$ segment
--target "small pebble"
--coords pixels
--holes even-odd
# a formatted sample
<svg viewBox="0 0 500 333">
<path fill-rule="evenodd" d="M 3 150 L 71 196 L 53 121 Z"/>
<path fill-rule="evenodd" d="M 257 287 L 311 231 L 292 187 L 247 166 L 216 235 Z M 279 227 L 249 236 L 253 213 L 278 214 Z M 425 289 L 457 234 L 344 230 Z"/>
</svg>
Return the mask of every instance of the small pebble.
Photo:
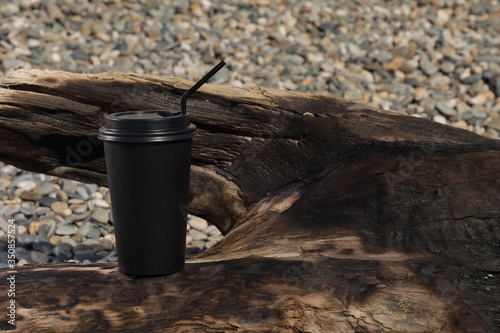
<svg viewBox="0 0 500 333">
<path fill-rule="evenodd" d="M 41 225 L 39 226 L 38 230 L 38 234 L 48 239 L 54 235 L 55 233 L 56 228 L 57 224 L 55 220 L 45 218 L 40 220 Z"/>
<path fill-rule="evenodd" d="M 477 82 L 481 79 L 482 75 L 481 73 L 477 73 L 468 76 L 462 79 L 461 80 L 462 83 L 467 84 L 472 84 Z"/>
<path fill-rule="evenodd" d="M 73 257 L 73 246 L 67 242 L 65 242 L 54 247 L 54 255 L 58 257 L 61 257 L 66 260 L 74 258 Z"/>
<path fill-rule="evenodd" d="M 107 223 L 109 220 L 109 211 L 108 209 L 100 208 L 96 208 L 92 214 L 91 218 L 92 217 L 95 220 L 101 223 Z"/>
<path fill-rule="evenodd" d="M 56 192 L 56 199 L 59 201 L 63 202 L 67 202 L 69 200 L 68 195 L 63 191 L 61 190 Z"/>
<path fill-rule="evenodd" d="M 213 225 L 209 225 L 211 226 L 208 226 L 206 230 L 205 230 L 208 235 L 211 236 L 217 235 L 221 235 L 221 233 L 217 227 Z"/>
<path fill-rule="evenodd" d="M 410 60 L 406 60 L 400 68 L 400 69 L 402 72 L 407 74 L 412 72 L 416 69 L 417 69 L 419 65 L 418 61 L 417 61 L 413 59 L 408 59 Z"/>
<path fill-rule="evenodd" d="M 20 234 L 26 234 L 28 230 L 24 225 L 18 225 L 17 229 L 17 233 Z"/>
<path fill-rule="evenodd" d="M 38 201 L 42 197 L 41 194 L 34 192 L 33 192 L 30 190 L 25 190 L 20 194 L 20 198 L 24 200 L 31 201 Z"/>
<path fill-rule="evenodd" d="M 89 196 L 87 190 L 83 187 L 78 187 L 75 193 L 79 195 L 83 200 L 88 200 L 89 198 Z"/>
<path fill-rule="evenodd" d="M 33 243 L 33 250 L 38 251 L 44 253 L 48 255 L 52 255 L 53 254 L 52 245 L 50 242 L 44 241 L 38 241 Z"/>
<path fill-rule="evenodd" d="M 499 131 L 500 131 L 500 117 L 498 117 L 494 119 L 485 125 L 488 127 Z"/>
<path fill-rule="evenodd" d="M 192 228 L 189 232 L 189 234 L 193 239 L 193 241 L 207 240 L 208 238 L 207 234 L 204 233 L 200 231 L 193 229 Z"/>
<path fill-rule="evenodd" d="M 421 101 L 429 97 L 429 93 L 427 89 L 421 87 L 417 87 L 413 92 L 413 97 L 416 102 Z"/>
<path fill-rule="evenodd" d="M 440 70 L 446 74 L 450 74 L 454 72 L 455 68 L 455 64 L 453 62 L 449 61 L 444 61 L 440 66 Z"/>
<path fill-rule="evenodd" d="M 433 120 L 436 122 L 443 124 L 447 124 L 447 121 L 445 117 L 441 115 L 435 115 L 434 117 L 433 115 Z"/>
<path fill-rule="evenodd" d="M 39 230 L 41 223 L 38 221 L 34 221 L 29 224 L 29 234 L 37 234 Z"/>
<path fill-rule="evenodd" d="M 87 232 L 85 236 L 89 239 L 94 239 L 98 240 L 101 235 L 101 231 L 100 230 L 96 228 L 93 228 Z"/>
<path fill-rule="evenodd" d="M 72 213 L 71 209 L 69 209 L 67 202 L 57 201 L 53 203 L 52 202 L 51 207 L 52 211 L 54 211 L 54 213 L 58 214 L 64 217 L 68 217 L 68 216 L 72 215 Z"/>
<path fill-rule="evenodd" d="M 56 234 L 59 235 L 63 236 L 64 235 L 72 235 L 76 234 L 78 230 L 75 226 L 71 225 L 67 225 L 62 223 L 59 223 L 56 230 Z"/>
<path fill-rule="evenodd" d="M 116 244 L 116 239 L 114 234 L 109 234 L 105 236 L 104 237 L 104 238 L 109 240 L 114 244 Z"/>
<path fill-rule="evenodd" d="M 48 262 L 49 259 L 47 254 L 41 252 L 35 251 L 31 251 L 31 258 L 33 263 L 37 264 L 44 263 Z"/>
<path fill-rule="evenodd" d="M 203 240 L 194 240 L 191 242 L 191 246 L 196 248 L 203 249 L 205 248 L 206 244 L 207 243 Z"/>
<path fill-rule="evenodd" d="M 193 228 L 199 231 L 203 231 L 204 230 L 208 227 L 208 223 L 206 220 L 196 216 L 191 216 L 188 220 L 188 224 Z"/>
<path fill-rule="evenodd" d="M 51 237 L 50 240 L 49 240 L 52 245 L 56 245 L 56 246 L 61 244 L 62 243 L 61 236 L 57 235 L 55 235 Z"/>
<path fill-rule="evenodd" d="M 438 72 L 438 68 L 434 65 L 427 55 L 423 54 L 420 61 L 420 67 L 423 72 L 427 75 L 430 76 Z"/>
<path fill-rule="evenodd" d="M 27 216 L 32 216 L 36 214 L 36 208 L 33 206 L 22 206 L 21 208 L 21 212 Z"/>
<path fill-rule="evenodd" d="M 384 65 L 384 69 L 388 71 L 393 71 L 393 72 L 401 69 L 401 68 L 405 63 L 405 59 L 401 57 L 396 57 L 389 62 Z"/>
<path fill-rule="evenodd" d="M 17 263 L 16 265 L 19 266 L 23 266 L 27 264 L 29 264 L 29 262 L 25 259 L 20 259 Z"/>
<path fill-rule="evenodd" d="M 73 204 L 68 207 L 76 214 L 81 214 L 87 211 L 88 207 L 86 203 L 82 203 L 84 204 Z"/>
<path fill-rule="evenodd" d="M 106 208 L 110 208 L 110 206 L 105 200 L 101 199 L 95 199 L 94 202 L 96 207 Z"/>
<path fill-rule="evenodd" d="M 36 192 L 42 196 L 45 196 L 55 191 L 56 189 L 54 185 L 50 183 L 45 183 L 41 185 L 41 186 Z"/>
<path fill-rule="evenodd" d="M 44 196 L 40 198 L 39 202 L 41 206 L 47 207 L 51 207 L 52 204 L 58 201 L 57 200 L 57 199 L 46 196 Z"/>
<path fill-rule="evenodd" d="M 455 109 L 447 105 L 446 103 L 442 102 L 437 102 L 435 106 L 437 110 L 441 112 L 443 115 L 448 116 L 453 116 L 457 113 Z"/>
<path fill-rule="evenodd" d="M 86 239 L 86 235 L 78 234 L 79 233 L 72 235 L 71 238 L 76 244 L 84 242 Z"/>
<path fill-rule="evenodd" d="M 67 235 L 66 236 L 62 236 L 61 238 L 61 242 L 63 243 L 67 243 L 74 247 L 74 246 L 78 245 L 78 244 L 74 239 Z"/>
<path fill-rule="evenodd" d="M 36 187 L 37 186 L 35 182 L 31 180 L 23 180 L 25 181 L 20 181 L 16 183 L 17 188 L 18 188 L 24 191 L 30 191 Z"/>
<path fill-rule="evenodd" d="M 488 99 L 489 98 L 485 95 L 487 94 L 479 94 L 469 99 L 469 103 L 472 105 L 484 105 Z"/>
<path fill-rule="evenodd" d="M 100 237 L 99 242 L 103 247 L 105 250 L 110 251 L 114 248 L 114 243 L 110 240 L 106 238 L 101 238 Z"/>
</svg>

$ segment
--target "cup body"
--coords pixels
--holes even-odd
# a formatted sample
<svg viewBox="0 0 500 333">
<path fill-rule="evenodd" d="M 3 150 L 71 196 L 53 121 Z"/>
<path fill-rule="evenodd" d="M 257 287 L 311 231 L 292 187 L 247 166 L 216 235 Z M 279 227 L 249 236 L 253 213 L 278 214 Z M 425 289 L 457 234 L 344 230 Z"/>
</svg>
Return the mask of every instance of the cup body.
<svg viewBox="0 0 500 333">
<path fill-rule="evenodd" d="M 164 111 L 137 111 L 112 114 L 106 120 L 106 126 L 101 128 L 99 136 L 104 142 L 105 155 L 117 247 L 119 268 L 122 273 L 136 277 L 166 275 L 175 273 L 183 269 L 185 260 L 185 246 L 187 215 L 187 201 L 188 197 L 192 138 L 195 133 L 195 125 L 190 125 L 188 116 Z"/>
</svg>

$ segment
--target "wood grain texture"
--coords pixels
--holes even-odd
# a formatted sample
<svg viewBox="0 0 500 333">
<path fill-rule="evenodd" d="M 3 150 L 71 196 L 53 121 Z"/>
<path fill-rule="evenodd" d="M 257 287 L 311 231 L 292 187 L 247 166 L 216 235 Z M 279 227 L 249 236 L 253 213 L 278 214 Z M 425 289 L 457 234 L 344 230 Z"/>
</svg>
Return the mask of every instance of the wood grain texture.
<svg viewBox="0 0 500 333">
<path fill-rule="evenodd" d="M 371 108 L 334 97 L 295 93 L 262 87 L 246 88 L 206 85 L 188 102 L 188 110 L 200 133 L 194 140 L 190 210 L 217 225 L 227 236 L 210 250 L 189 259 L 183 273 L 151 279 L 130 280 L 120 274 L 114 265 L 79 265 L 65 264 L 23 267 L 18 269 L 19 331 L 48 332 L 160 331 L 165 332 L 490 332 L 500 331 L 500 204 L 500 143 L 468 132 L 421 119 Z M 106 114 L 127 109 L 179 109 L 180 97 L 193 83 L 176 78 L 110 73 L 91 75 L 32 70 L 16 72 L 0 80 L 0 159 L 26 169 L 107 185 L 102 148 L 95 138 Z M 6 294 L 5 285 L 0 283 L 0 301 Z M 77 154 L 88 146 L 89 154 Z"/>
</svg>

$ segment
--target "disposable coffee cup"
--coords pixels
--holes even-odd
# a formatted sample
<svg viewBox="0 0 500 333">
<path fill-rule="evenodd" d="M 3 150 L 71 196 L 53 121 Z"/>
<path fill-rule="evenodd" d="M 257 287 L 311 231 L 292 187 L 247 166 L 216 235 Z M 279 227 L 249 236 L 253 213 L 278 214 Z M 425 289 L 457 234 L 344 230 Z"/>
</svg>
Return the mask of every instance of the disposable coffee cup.
<svg viewBox="0 0 500 333">
<path fill-rule="evenodd" d="M 185 113 L 162 110 L 116 112 L 107 116 L 105 126 L 100 129 L 98 138 L 104 141 L 105 156 L 115 232 L 119 267 L 120 271 L 127 275 L 136 277 L 169 275 L 183 270 L 185 260 L 187 206 L 190 172 L 192 139 L 196 132 L 196 127 L 190 123 L 189 116 Z"/>
</svg>

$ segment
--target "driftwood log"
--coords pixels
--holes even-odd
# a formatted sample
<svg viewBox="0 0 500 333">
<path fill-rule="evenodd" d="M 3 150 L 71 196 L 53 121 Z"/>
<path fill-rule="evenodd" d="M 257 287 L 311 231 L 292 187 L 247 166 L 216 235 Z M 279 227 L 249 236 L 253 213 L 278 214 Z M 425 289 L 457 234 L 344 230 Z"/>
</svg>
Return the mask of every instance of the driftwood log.
<svg viewBox="0 0 500 333">
<path fill-rule="evenodd" d="M 434 122 L 356 104 L 337 97 L 295 93 L 261 87 L 241 88 L 207 84 L 188 101 L 188 111 L 200 132 L 194 140 L 191 190 L 189 210 L 215 224 L 227 236 L 210 250 L 188 259 L 185 270 L 172 276 L 132 280 L 120 274 L 114 264 L 50 264 L 19 267 L 16 278 L 17 332 L 104 332 L 109 331 L 218 332 L 500 332 L 500 142 Z M 107 185 L 102 145 L 95 137 L 107 114 L 121 110 L 179 109 L 180 97 L 193 83 L 176 78 L 110 73 L 92 75 L 33 70 L 16 72 L 0 80 L 0 160 L 21 168 L 102 185 Z M 6 309 L 7 282 L 0 282 L 0 308 Z M 0 281 L 6 281 L 7 271 L 2 269 Z M 0 329 L 11 327 L 3 320 Z"/>
</svg>

